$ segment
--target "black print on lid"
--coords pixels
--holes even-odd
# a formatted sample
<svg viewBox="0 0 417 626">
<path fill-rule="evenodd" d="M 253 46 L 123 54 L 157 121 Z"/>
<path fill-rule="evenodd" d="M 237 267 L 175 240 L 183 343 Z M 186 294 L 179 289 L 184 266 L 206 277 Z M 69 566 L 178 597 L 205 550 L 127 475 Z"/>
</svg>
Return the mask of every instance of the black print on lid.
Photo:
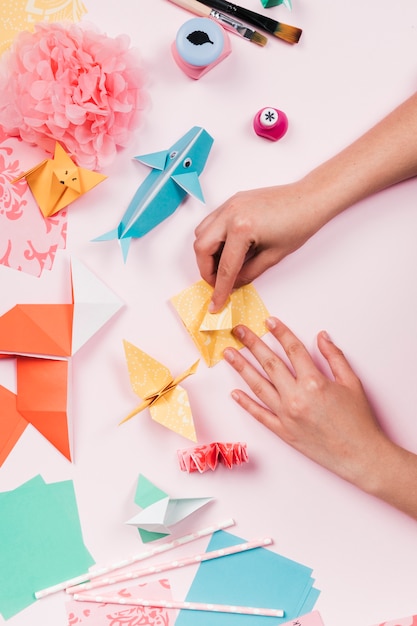
<svg viewBox="0 0 417 626">
<path fill-rule="evenodd" d="M 207 43 L 214 44 L 210 39 L 207 33 L 203 31 L 197 30 L 199 31 L 194 31 L 190 33 L 187 37 L 187 41 L 188 40 L 194 45 L 203 45 Z"/>
</svg>

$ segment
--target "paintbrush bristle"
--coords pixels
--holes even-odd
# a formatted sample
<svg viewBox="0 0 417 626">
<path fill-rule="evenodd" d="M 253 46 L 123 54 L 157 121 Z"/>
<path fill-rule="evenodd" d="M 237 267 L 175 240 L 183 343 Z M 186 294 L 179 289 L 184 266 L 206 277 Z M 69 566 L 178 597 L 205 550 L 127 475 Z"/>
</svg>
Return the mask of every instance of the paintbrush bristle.
<svg viewBox="0 0 417 626">
<path fill-rule="evenodd" d="M 275 30 L 273 34 L 277 37 L 292 44 L 298 43 L 302 33 L 302 29 L 292 26 L 278 22 Z"/>
<path fill-rule="evenodd" d="M 253 31 L 253 32 L 250 38 L 250 41 L 256 44 L 261 46 L 265 46 L 267 42 L 267 37 L 256 31 Z"/>
</svg>

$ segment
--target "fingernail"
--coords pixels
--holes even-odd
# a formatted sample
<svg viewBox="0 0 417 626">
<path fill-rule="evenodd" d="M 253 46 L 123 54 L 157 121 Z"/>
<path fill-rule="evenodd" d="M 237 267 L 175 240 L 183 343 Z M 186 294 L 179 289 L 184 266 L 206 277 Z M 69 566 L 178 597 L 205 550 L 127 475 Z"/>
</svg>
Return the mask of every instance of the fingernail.
<svg viewBox="0 0 417 626">
<path fill-rule="evenodd" d="M 214 302 L 212 301 L 211 300 L 208 306 L 208 312 L 210 313 L 214 313 L 216 308 Z"/>
<path fill-rule="evenodd" d="M 275 329 L 277 325 L 276 323 L 276 319 L 272 317 L 270 317 L 266 319 L 265 323 L 267 327 L 271 330 L 273 330 Z"/>
<path fill-rule="evenodd" d="M 230 349 L 226 348 L 223 353 L 223 355 L 226 361 L 230 362 L 228 363 L 233 363 L 235 359 L 235 357 L 233 351 Z"/>
<path fill-rule="evenodd" d="M 233 334 L 234 334 L 237 338 L 242 340 L 243 339 L 245 335 L 245 331 L 243 327 L 241 326 L 237 326 L 232 329 Z"/>
<path fill-rule="evenodd" d="M 322 333 L 321 334 L 324 339 L 331 342 L 332 341 L 328 333 L 326 333 L 328 332 L 324 330 L 320 332 Z"/>
<path fill-rule="evenodd" d="M 236 391 L 232 391 L 231 393 L 231 397 L 237 402 L 239 402 L 239 395 Z"/>
</svg>

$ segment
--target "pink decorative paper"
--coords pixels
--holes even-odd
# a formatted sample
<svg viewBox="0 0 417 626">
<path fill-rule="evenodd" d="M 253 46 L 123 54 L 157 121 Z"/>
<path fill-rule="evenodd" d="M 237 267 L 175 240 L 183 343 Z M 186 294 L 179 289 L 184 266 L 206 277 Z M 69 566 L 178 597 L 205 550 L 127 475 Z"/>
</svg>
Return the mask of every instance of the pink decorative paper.
<svg viewBox="0 0 417 626">
<path fill-rule="evenodd" d="M 36 276 L 40 276 L 43 270 L 52 268 L 56 253 L 59 248 L 65 248 L 66 242 L 67 214 L 65 209 L 50 218 L 44 218 L 37 205 L 25 180 L 12 184 L 11 182 L 25 170 L 21 165 L 22 158 L 27 161 L 27 154 L 31 149 L 25 144 L 17 139 L 7 138 L 0 127 L 0 264 Z"/>
<path fill-rule="evenodd" d="M 289 621 L 281 626 L 324 626 L 322 619 L 318 611 L 313 611 L 300 617 L 295 618 Z"/>
<path fill-rule="evenodd" d="M 71 601 L 66 603 L 68 626 L 173 626 L 177 612 L 163 608 L 135 606 L 121 608 L 120 605 L 104 603 L 100 604 L 78 601 Z M 116 595 L 126 598 L 139 596 L 146 599 L 159 598 L 170 600 L 172 596 L 168 579 L 163 579 L 158 581 L 136 585 L 103 595 Z"/>
<path fill-rule="evenodd" d="M 415 616 L 410 616 L 385 622 L 380 624 L 379 626 L 417 626 L 417 615 L 413 615 Z"/>
<path fill-rule="evenodd" d="M 247 449 L 245 443 L 225 443 L 216 442 L 177 451 L 180 469 L 189 473 L 197 471 L 202 473 L 208 470 L 215 470 L 219 462 L 223 463 L 227 467 L 231 469 L 233 465 L 239 465 L 248 461 Z"/>
</svg>

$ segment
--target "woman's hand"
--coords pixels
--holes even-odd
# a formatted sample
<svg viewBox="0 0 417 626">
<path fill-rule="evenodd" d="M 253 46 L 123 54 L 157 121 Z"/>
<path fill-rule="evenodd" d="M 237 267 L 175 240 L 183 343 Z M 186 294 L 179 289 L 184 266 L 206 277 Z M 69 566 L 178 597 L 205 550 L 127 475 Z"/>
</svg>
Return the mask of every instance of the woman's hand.
<svg viewBox="0 0 417 626">
<path fill-rule="evenodd" d="M 297 450 L 334 473 L 363 489 L 371 492 L 376 488 L 380 464 L 395 447 L 382 431 L 369 404 L 360 381 L 353 371 L 340 349 L 335 346 L 324 331 L 318 335 L 318 347 L 331 369 L 334 381 L 321 373 L 303 344 L 284 324 L 275 318 L 269 318 L 266 323 L 270 331 L 283 348 L 288 358 L 288 365 L 251 330 L 244 326 L 234 328 L 234 335 L 250 350 L 261 366 L 261 371 L 250 364 L 238 350 L 226 348 L 224 357 L 242 377 L 255 395 L 255 400 L 241 390 L 234 390 L 231 395 L 243 408 L 287 443 Z"/>
<path fill-rule="evenodd" d="M 417 175 L 417 152 L 415 140 L 417 129 L 417 92 L 362 136 L 339 153 L 314 169 L 303 178 L 294 183 L 239 192 L 204 219 L 195 231 L 196 237 L 194 247 L 201 277 L 214 287 L 210 312 L 217 312 L 224 306 L 232 289 L 252 281 L 264 271 L 298 248 L 325 224 L 337 215 L 360 200 L 401 181 Z"/>
<path fill-rule="evenodd" d="M 263 188 L 237 193 L 205 218 L 196 229 L 194 248 L 201 277 L 214 287 L 210 312 L 217 312 L 224 306 L 232 289 L 251 282 L 267 269 L 298 248 L 314 233 L 322 226 L 324 220 L 319 211 L 315 211 L 310 198 L 304 190 L 302 181 L 290 185 Z"/>
</svg>

